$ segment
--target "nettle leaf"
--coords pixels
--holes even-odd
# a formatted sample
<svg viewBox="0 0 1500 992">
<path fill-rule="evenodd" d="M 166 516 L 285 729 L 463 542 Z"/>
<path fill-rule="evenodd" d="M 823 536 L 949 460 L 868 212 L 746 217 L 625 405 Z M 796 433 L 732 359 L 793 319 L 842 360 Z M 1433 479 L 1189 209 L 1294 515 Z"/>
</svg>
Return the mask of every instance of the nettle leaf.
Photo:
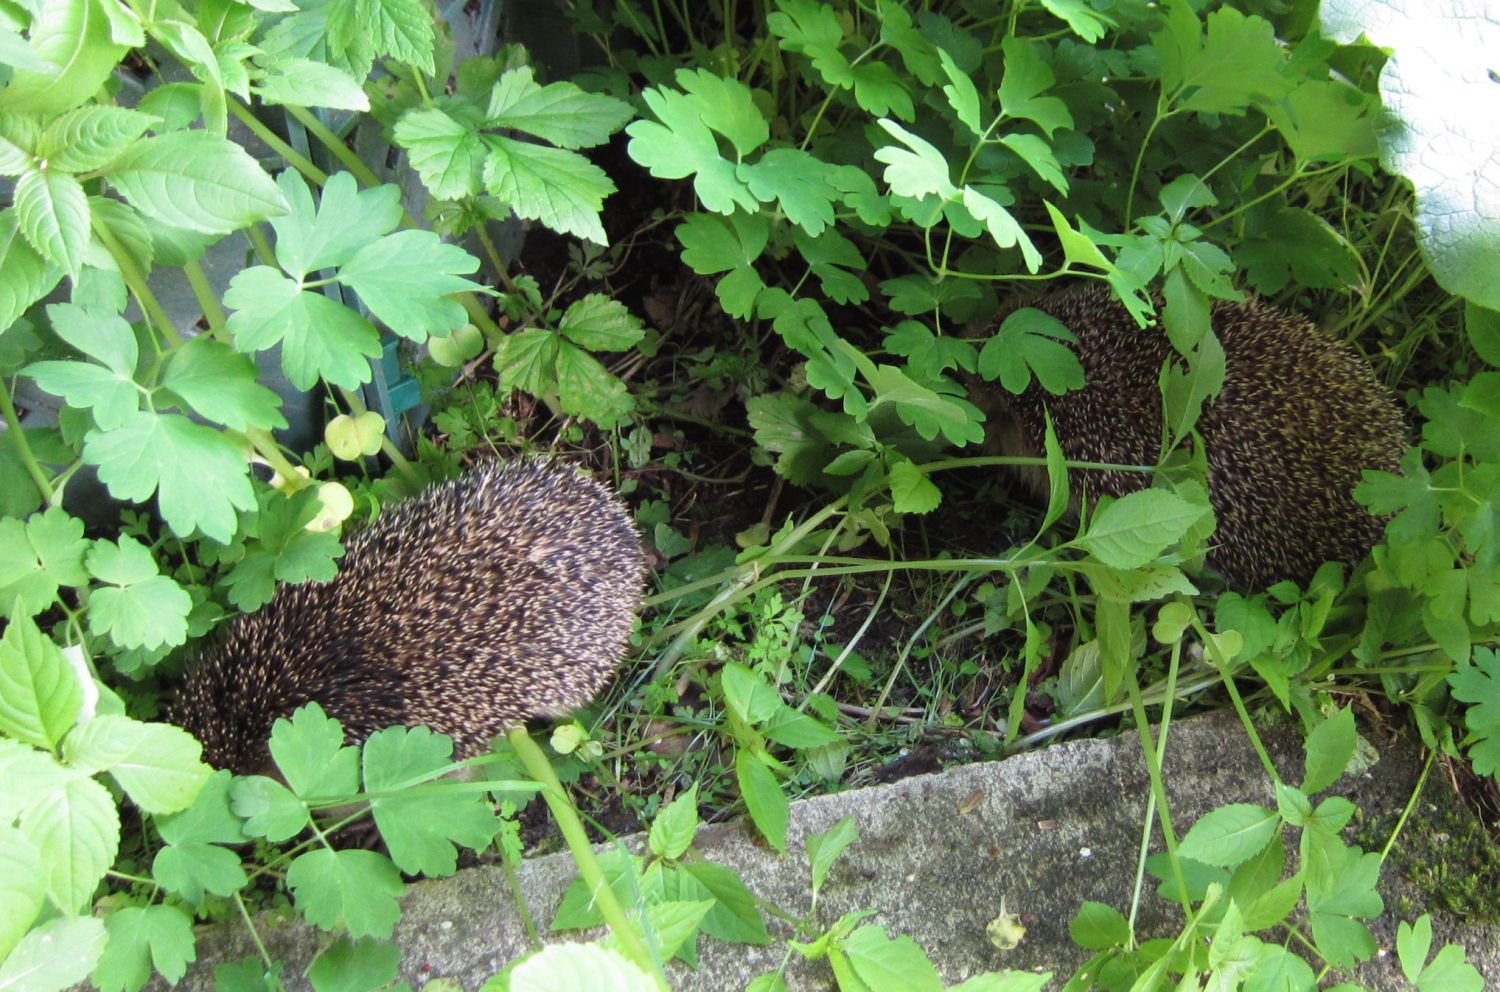
<svg viewBox="0 0 1500 992">
<path fill-rule="evenodd" d="M 444 199 L 456 199 L 477 194 L 481 187 L 481 171 L 488 149 L 477 130 L 465 125 L 436 106 L 410 110 L 398 120 L 393 132 L 396 143 L 407 150 L 409 160 L 433 196 Z"/>
<path fill-rule="evenodd" d="M 75 917 L 53 918 L 27 933 L 0 966 L 0 988 L 67 989 L 83 981 L 95 967 L 104 950 L 107 937 L 104 922 L 91 916 Z"/>
<path fill-rule="evenodd" d="M 572 234 L 601 245 L 609 244 L 599 215 L 603 199 L 617 188 L 601 169 L 576 152 L 532 144 L 487 134 L 484 139 L 489 149 L 483 172 L 485 188 L 521 217 L 538 221 L 558 233 Z"/>
<path fill-rule="evenodd" d="M 1084 370 L 1075 353 L 1062 342 L 1075 343 L 1076 339 L 1069 329 L 1054 317 L 1035 308 L 1025 307 L 1008 314 L 994 335 L 981 348 L 978 358 L 978 373 L 987 380 L 999 379 L 1008 392 L 1019 394 L 1029 387 L 1033 375 L 1047 392 L 1057 395 L 1084 386 Z"/>
<path fill-rule="evenodd" d="M 37 158 L 47 160 L 48 169 L 71 173 L 88 172 L 106 167 L 159 120 L 150 114 L 109 105 L 88 105 L 68 112 L 51 121 L 41 133 L 34 147 Z"/>
<path fill-rule="evenodd" d="M 730 214 L 738 207 L 750 212 L 758 211 L 758 201 L 738 175 L 735 164 L 720 156 L 717 140 L 704 120 L 703 112 L 695 97 L 665 88 L 646 89 L 642 94 L 647 106 L 660 122 L 642 119 L 633 122 L 625 128 L 631 139 L 627 146 L 628 155 L 657 178 L 680 179 L 693 176 L 694 191 L 705 208 L 715 213 Z"/>
<path fill-rule="evenodd" d="M 465 311 L 457 301 L 447 298 L 449 294 L 482 290 L 480 285 L 459 275 L 476 271 L 479 260 L 457 245 L 446 244 L 432 231 L 408 230 L 389 235 L 361 248 L 339 270 L 338 280 L 356 291 L 367 308 L 393 331 L 416 342 L 424 341 L 429 335 L 444 335 L 468 322 Z"/>
<path fill-rule="evenodd" d="M 556 361 L 558 398 L 563 410 L 570 414 L 584 417 L 606 428 L 616 426 L 634 411 L 634 398 L 625 385 L 588 352 L 568 342 L 560 342 Z"/>
<path fill-rule="evenodd" d="M 17 210 L 11 207 L 0 212 L 0 333 L 11 327 L 32 304 L 46 295 L 62 279 L 63 269 L 47 261 L 31 245 L 22 233 Z"/>
<path fill-rule="evenodd" d="M 557 336 L 545 328 L 529 328 L 504 337 L 497 350 L 493 365 L 499 375 L 501 387 L 506 390 L 520 389 L 533 395 L 544 395 L 556 388 L 556 361 L 560 343 Z"/>
<path fill-rule="evenodd" d="M 0 107 L 6 112 L 33 112 L 48 115 L 68 110 L 93 97 L 108 79 L 128 47 L 115 39 L 105 4 L 95 0 L 50 0 L 32 7 L 34 14 L 30 26 L 29 50 L 34 57 L 46 64 L 42 69 L 18 67 L 4 91 L 0 93 Z"/>
<path fill-rule="evenodd" d="M 83 252 L 89 241 L 89 217 L 88 198 L 78 180 L 66 172 L 49 169 L 26 171 L 16 183 L 13 196 L 14 205 L 22 231 L 41 256 L 76 278 L 82 265 Z"/>
<path fill-rule="evenodd" d="M 50 792 L 47 797 L 24 811 L 19 820 L 20 829 L 41 852 L 49 899 L 66 913 L 72 914 L 87 906 L 104 875 L 114 862 L 119 842 L 119 821 L 115 800 L 104 786 L 90 778 L 77 778 L 67 782 Z"/>
<path fill-rule="evenodd" d="M 141 503 L 156 494 L 161 515 L 175 533 L 185 538 L 197 531 L 227 544 L 238 526 L 236 510 L 249 510 L 255 506 L 246 460 L 234 442 L 224 434 L 178 415 L 139 411 L 117 430 L 90 430 L 84 439 L 83 460 L 98 467 L 99 476 L 114 497 Z"/>
<path fill-rule="evenodd" d="M 104 921 L 110 938 L 91 977 L 99 992 L 138 992 L 150 977 L 153 968 L 172 985 L 185 975 L 187 964 L 196 959 L 195 940 L 191 917 L 174 905 L 128 906 L 111 914 Z"/>
<path fill-rule="evenodd" d="M 604 295 L 595 293 L 584 297 L 570 305 L 559 322 L 558 331 L 564 337 L 583 347 L 596 351 L 624 351 L 635 345 L 645 335 L 641 322 L 625 305 Z"/>
<path fill-rule="evenodd" d="M 1041 95 L 1055 84 L 1055 75 L 1042 54 L 1042 43 L 1019 37 L 1007 37 L 1001 42 L 1004 59 L 1004 73 L 997 93 L 1003 115 L 1009 117 L 1030 120 L 1040 126 L 1049 139 L 1057 129 L 1074 127 L 1074 121 L 1066 103 L 1058 97 Z"/>
<path fill-rule="evenodd" d="M 161 575 L 149 548 L 127 535 L 122 535 L 117 544 L 102 539 L 95 542 L 87 554 L 86 565 L 91 575 L 106 585 L 91 590 L 87 610 L 89 628 L 97 636 L 107 636 L 119 647 L 152 649 L 162 646 L 175 646 L 186 642 L 187 617 L 192 607 L 192 598 L 173 578 Z"/>
<path fill-rule="evenodd" d="M 140 722 L 120 715 L 101 715 L 74 729 L 64 741 L 64 756 L 71 765 L 90 773 L 107 772 L 142 810 L 154 814 L 171 814 L 190 807 L 213 771 L 200 760 L 201 746 L 188 732 L 169 724 Z"/>
<path fill-rule="evenodd" d="M 283 214 L 288 209 L 285 197 L 256 161 L 240 145 L 203 130 L 185 130 L 139 140 L 117 157 L 106 173 L 109 181 L 145 216 L 167 225 L 207 234 L 225 234 L 249 224 Z"/>
<path fill-rule="evenodd" d="M 1097 511 L 1089 523 L 1088 530 L 1078 541 L 1079 546 L 1109 567 L 1125 569 L 1139 568 L 1153 561 L 1169 546 L 1181 538 L 1209 511 L 1207 506 L 1191 502 L 1166 490 L 1150 489 L 1127 494 Z M 1205 859 L 1191 854 L 1200 861 Z"/>
<path fill-rule="evenodd" d="M 1242 114 L 1251 104 L 1271 104 L 1289 91 L 1292 83 L 1282 72 L 1286 58 L 1270 21 L 1229 8 L 1219 8 L 1208 15 L 1206 37 L 1194 11 L 1185 1 L 1169 4 L 1166 27 L 1151 36 L 1152 46 L 1161 62 L 1162 88 L 1168 102 L 1178 108 L 1205 113 Z"/>
<path fill-rule="evenodd" d="M 282 344 L 281 364 L 289 379 L 298 389 L 311 389 L 320 378 L 334 385 L 352 389 L 368 381 L 372 374 L 368 360 L 382 354 L 379 334 L 367 319 L 319 292 L 302 290 L 298 283 L 269 267 L 255 266 L 236 273 L 224 295 L 224 305 L 235 309 L 227 324 L 241 352 L 264 350 Z"/>
<path fill-rule="evenodd" d="M 261 59 L 259 66 L 263 74 L 248 88 L 266 103 L 360 111 L 369 110 L 369 100 L 360 82 L 346 72 L 329 64 L 304 58 Z"/>
<path fill-rule="evenodd" d="M 6 631 L 0 637 L 0 730 L 8 736 L 45 750 L 52 750 L 77 720 L 82 704 L 82 689 L 77 675 L 52 640 L 43 634 L 32 620 L 18 609 L 12 609 Z"/>
<path fill-rule="evenodd" d="M 42 125 L 40 117 L 15 113 L 0 116 L 0 175 L 17 176 L 36 167 L 38 156 L 36 150 L 41 141 Z"/>
<path fill-rule="evenodd" d="M 826 180 L 831 167 L 800 149 L 776 148 L 768 151 L 756 162 L 739 165 L 737 174 L 757 198 L 765 202 L 777 202 L 789 221 L 816 237 L 834 223 L 833 202 L 839 199 L 839 194 Z"/>
<path fill-rule="evenodd" d="M 910 461 L 900 461 L 890 467 L 888 480 L 893 499 L 896 512 L 924 514 L 936 509 L 941 501 L 941 491 L 919 467 Z"/>
<path fill-rule="evenodd" d="M 281 401 L 275 392 L 259 383 L 257 367 L 250 358 L 206 336 L 198 336 L 175 349 L 160 383 L 184 401 L 199 415 L 237 431 L 249 428 L 272 429 L 285 428 L 288 424 L 280 412 Z"/>
<path fill-rule="evenodd" d="M 0 962 L 4 960 L 35 922 L 45 903 L 45 886 L 41 878 L 42 865 L 40 855 L 35 846 L 18 830 L 9 824 L 14 815 L 7 815 L 6 822 L 0 825 Z"/>
<path fill-rule="evenodd" d="M 405 890 L 399 873 L 388 857 L 373 851 L 320 849 L 298 856 L 287 869 L 286 882 L 293 895 L 295 905 L 308 922 L 326 931 L 342 925 L 353 938 L 371 936 L 388 940 L 401 913 L 397 899 Z"/>
<path fill-rule="evenodd" d="M 375 823 L 394 863 L 405 873 L 439 877 L 454 873 L 457 865 L 456 843 L 475 850 L 486 846 L 501 826 L 483 795 L 459 790 L 436 791 L 432 788 L 401 794 L 410 784 L 433 778 L 452 761 L 452 739 L 424 728 L 393 727 L 377 732 L 365 744 L 363 754 L 366 791 L 385 794 L 370 800 Z"/>
<path fill-rule="evenodd" d="M 485 126 L 516 129 L 543 139 L 559 147 L 569 149 L 592 147 L 603 143 L 634 115 L 630 105 L 611 96 L 586 92 L 570 82 L 556 82 L 543 86 L 534 83 L 532 67 L 524 66 L 506 72 L 493 87 L 485 115 Z"/>
<path fill-rule="evenodd" d="M 51 505 L 43 512 L 33 514 L 24 522 L 13 517 L 0 517 L 0 614 L 9 616 L 18 606 L 23 614 L 32 616 L 52 606 L 60 586 L 79 587 L 89 582 L 82 561 L 90 543 L 84 536 L 84 524 L 57 505 Z"/>
</svg>

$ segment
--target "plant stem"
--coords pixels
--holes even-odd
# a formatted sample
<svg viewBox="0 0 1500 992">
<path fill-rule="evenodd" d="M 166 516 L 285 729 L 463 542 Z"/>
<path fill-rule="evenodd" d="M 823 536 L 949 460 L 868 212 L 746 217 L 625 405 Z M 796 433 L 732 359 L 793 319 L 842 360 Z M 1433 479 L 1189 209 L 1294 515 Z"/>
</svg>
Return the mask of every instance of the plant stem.
<svg viewBox="0 0 1500 992">
<path fill-rule="evenodd" d="M 311 112 L 304 107 L 288 104 L 283 108 L 324 146 L 329 152 L 365 186 L 374 187 L 382 184 L 378 176 L 349 149 L 340 138 L 336 135 Z"/>
<path fill-rule="evenodd" d="M 1224 686 L 1254 748 L 1272 781 L 1279 785 L 1282 781 L 1280 775 L 1255 730 L 1253 722 L 1234 681 L 1228 659 L 1224 657 L 1218 643 L 1209 633 L 1195 611 L 1192 617 L 1191 624 L 1196 635 L 1202 642 L 1210 659 L 1219 672 Z"/>
<path fill-rule="evenodd" d="M 497 277 L 508 293 L 514 294 L 518 291 L 506 268 L 496 248 L 486 229 L 486 224 L 482 222 L 476 225 L 473 229 L 489 259 L 491 266 Z"/>
<path fill-rule="evenodd" d="M 121 246 L 108 227 L 95 217 L 91 226 L 116 263 L 127 285 L 149 320 L 156 325 L 160 333 L 174 346 L 182 343 L 183 339 L 172 321 L 149 288 L 146 277 L 136 264 L 133 256 Z"/>
<path fill-rule="evenodd" d="M 578 814 L 546 756 L 523 726 L 508 731 L 507 738 L 529 775 L 542 785 L 542 795 L 578 867 L 580 876 L 590 891 L 591 898 L 617 940 L 623 953 L 652 977 L 658 989 L 668 992 L 668 985 L 660 966 L 654 959 L 605 878 Z"/>
<path fill-rule="evenodd" d="M 183 271 L 215 338 L 228 341 L 227 317 L 199 262 L 190 259 L 182 265 Z"/>
<path fill-rule="evenodd" d="M 8 436 L 14 439 L 16 452 L 44 500 L 50 503 L 54 496 L 54 490 L 49 479 L 37 461 L 26 440 L 7 384 L 6 388 L 0 388 L 0 412 L 8 428 Z"/>
<path fill-rule="evenodd" d="M 227 102 L 229 110 L 257 136 L 307 179 L 320 187 L 326 183 L 328 175 L 277 135 L 261 122 L 238 100 L 230 98 Z"/>
<path fill-rule="evenodd" d="M 286 483 L 289 493 L 295 493 L 309 485 L 311 480 L 303 477 L 283 454 L 271 433 L 263 428 L 247 428 L 244 434 L 256 451 Z"/>
</svg>

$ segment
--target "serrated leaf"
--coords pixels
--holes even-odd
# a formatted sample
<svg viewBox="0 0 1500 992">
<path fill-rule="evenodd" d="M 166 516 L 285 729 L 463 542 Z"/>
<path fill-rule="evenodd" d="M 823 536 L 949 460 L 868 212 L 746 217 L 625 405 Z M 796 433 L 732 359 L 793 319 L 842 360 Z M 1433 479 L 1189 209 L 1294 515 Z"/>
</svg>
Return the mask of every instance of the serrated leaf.
<svg viewBox="0 0 1500 992">
<path fill-rule="evenodd" d="M 780 853 L 785 854 L 789 816 L 789 807 L 786 797 L 772 772 L 760 758 L 742 748 L 737 750 L 735 760 L 736 780 L 753 822 L 764 839 Z"/>
<path fill-rule="evenodd" d="M 87 196 L 78 180 L 68 173 L 49 169 L 27 171 L 16 183 L 13 196 L 14 205 L 22 231 L 40 255 L 76 278 L 82 265 L 83 254 L 89 239 L 89 212 Z"/>
<path fill-rule="evenodd" d="M 41 854 L 27 837 L 8 823 L 0 823 L 0 962 L 2 962 L 33 924 L 45 903 L 45 885 L 42 878 Z"/>
<path fill-rule="evenodd" d="M 941 501 L 941 491 L 919 467 L 910 461 L 901 461 L 890 467 L 889 483 L 896 512 L 924 514 L 936 509 Z"/>
<path fill-rule="evenodd" d="M 1205 33 L 1190 5 L 1180 2 L 1169 5 L 1167 28 L 1152 35 L 1152 46 L 1161 62 L 1162 88 L 1169 102 L 1184 109 L 1208 113 L 1242 114 L 1251 104 L 1270 104 L 1289 91 L 1290 83 L 1281 71 L 1286 58 L 1270 21 L 1229 8 L 1216 9 L 1207 16 Z"/>
<path fill-rule="evenodd" d="M 681 858 L 693 841 L 698 823 L 697 800 L 697 788 L 695 784 L 686 792 L 680 794 L 658 813 L 651 826 L 648 838 L 648 843 L 652 853 L 661 858 L 676 860 Z"/>
<path fill-rule="evenodd" d="M 354 938 L 370 936 L 388 940 L 401 913 L 397 899 L 405 889 L 399 874 L 385 855 L 370 851 L 321 849 L 302 854 L 287 869 L 286 882 L 293 895 L 295 905 L 308 922 L 325 930 L 341 926 Z"/>
<path fill-rule="evenodd" d="M 431 75 L 435 72 L 434 55 L 435 36 L 432 12 L 419 0 L 363 0 L 358 4 L 360 28 L 374 42 L 375 54 L 390 55 Z"/>
<path fill-rule="evenodd" d="M 1332 785 L 1347 768 L 1355 753 L 1357 739 L 1352 708 L 1345 707 L 1321 723 L 1308 734 L 1305 743 L 1305 774 L 1301 788 L 1304 793 L 1310 796 Z"/>
<path fill-rule="evenodd" d="M 644 336 L 644 330 L 639 319 L 632 314 L 624 304 L 596 292 L 572 303 L 564 313 L 558 325 L 559 334 L 576 344 L 594 351 L 622 351 L 631 348 Z"/>
<path fill-rule="evenodd" d="M 450 294 L 478 290 L 482 287 L 460 274 L 477 271 L 479 260 L 457 245 L 446 244 L 431 231 L 408 230 L 391 234 L 361 248 L 340 268 L 338 280 L 358 292 L 364 305 L 393 331 L 419 343 L 431 335 L 444 335 L 468 322 L 465 311 L 457 301 L 447 298 Z"/>
<path fill-rule="evenodd" d="M 1467 752 L 1476 773 L 1482 775 L 1500 775 L 1500 653 L 1492 648 L 1476 648 L 1469 659 L 1462 662 L 1446 677 L 1455 698 L 1470 705 L 1465 713 L 1465 723 L 1473 737 Z"/>
<path fill-rule="evenodd" d="M 209 234 L 225 234 L 247 225 L 286 213 L 288 208 L 283 194 L 260 166 L 240 145 L 203 130 L 185 130 L 139 140 L 118 157 L 107 172 L 108 180 L 144 215 L 166 225 Z"/>
<path fill-rule="evenodd" d="M 372 374 L 368 360 L 381 354 L 379 334 L 366 318 L 318 292 L 300 290 L 297 283 L 268 266 L 255 266 L 236 273 L 223 297 L 225 305 L 235 309 L 227 323 L 239 350 L 247 352 L 267 349 L 282 344 L 282 366 L 289 380 L 300 389 L 310 390 L 320 378 L 336 386 L 355 388 L 368 381 Z"/>
<path fill-rule="evenodd" d="M 114 39 L 105 0 L 49 0 L 37 5 L 30 27 L 29 47 L 33 56 L 47 65 L 44 69 L 17 68 L 5 90 L 0 91 L 0 107 L 6 112 L 30 112 L 54 114 L 73 108 L 94 96 L 104 84 L 127 49 Z"/>
<path fill-rule="evenodd" d="M 1237 803 L 1220 807 L 1207 814 L 1194 823 L 1179 845 L 1179 856 L 1214 866 L 1233 867 L 1248 860 L 1262 850 L 1276 835 L 1281 820 L 1274 812 L 1251 804 Z"/>
<path fill-rule="evenodd" d="M 438 107 L 411 109 L 399 119 L 393 132 L 396 143 L 406 149 L 410 163 L 435 198 L 456 199 L 477 194 L 481 187 L 481 171 L 488 149 L 477 131 L 459 122 Z"/>
<path fill-rule="evenodd" d="M 56 644 L 42 633 L 30 618 L 17 609 L 11 612 L 6 630 L 0 637 L 0 731 L 13 738 L 46 750 L 52 750 L 78 719 L 83 697 L 77 674 L 66 662 Z"/>
<path fill-rule="evenodd" d="M 532 992 L 575 992 L 582 989 L 608 989 L 612 992 L 653 992 L 659 987 L 656 981 L 617 950 L 593 944 L 562 943 L 547 946 L 518 963 L 510 975 L 510 988 Z"/>
<path fill-rule="evenodd" d="M 489 151 L 483 171 L 485 188 L 521 217 L 538 221 L 558 233 L 572 234 L 604 246 L 609 243 L 599 216 L 603 199 L 615 190 L 614 184 L 602 170 L 576 152 L 536 145 L 498 136 L 485 135 Z"/>
<path fill-rule="evenodd" d="M 265 73 L 249 88 L 266 103 L 362 111 L 369 110 L 369 101 L 360 82 L 339 68 L 307 58 L 264 59 L 260 64 Z"/>
<path fill-rule="evenodd" d="M 1078 544 L 1099 560 L 1113 568 L 1138 568 L 1155 560 L 1169 545 L 1178 540 L 1208 512 L 1207 507 L 1192 503 L 1166 490 L 1150 489 L 1127 494 L 1097 512 L 1090 522 L 1087 533 L 1078 539 Z"/>
<path fill-rule="evenodd" d="M 48 896 L 66 914 L 76 913 L 87 905 L 115 859 L 119 841 L 119 820 L 114 800 L 104 787 L 91 779 L 81 778 L 68 781 L 22 814 L 19 827 L 41 853 Z"/>
<path fill-rule="evenodd" d="M 506 71 L 493 88 L 486 112 L 486 126 L 512 128 L 541 138 L 561 148 L 570 149 L 590 147 L 602 144 L 634 114 L 630 105 L 605 94 L 588 93 L 569 82 L 555 82 L 542 87 L 535 83 L 529 65 Z"/>
<path fill-rule="evenodd" d="M 235 510 L 248 510 L 255 506 L 246 460 L 234 442 L 225 435 L 180 416 L 139 411 L 117 430 L 90 430 L 84 439 L 83 460 L 98 467 L 100 478 L 116 498 L 143 502 L 155 494 L 162 517 L 177 535 L 187 537 L 198 531 L 221 542 L 228 542 L 239 524 Z"/>
<path fill-rule="evenodd" d="M 104 922 L 91 916 L 69 916 L 50 920 L 27 934 L 0 966 L 0 989 L 53 991 L 69 988 L 83 981 L 95 967 L 104 950 L 107 937 Z"/>
<path fill-rule="evenodd" d="M 64 274 L 61 267 L 49 263 L 33 248 L 22 233 L 16 209 L 12 207 L 0 212 L 0 334 L 4 333 L 32 304 L 50 292 Z"/>
<path fill-rule="evenodd" d="M 889 937 L 884 928 L 870 924 L 857 929 L 841 942 L 841 947 L 858 977 L 871 989 L 901 989 L 907 992 L 941 992 L 943 984 L 931 962 L 918 944 L 910 936 Z"/>
<path fill-rule="evenodd" d="M 187 618 L 192 606 L 192 598 L 173 578 L 160 574 L 149 550 L 129 535 L 122 535 L 118 544 L 102 539 L 93 544 L 85 561 L 91 574 L 106 584 L 92 590 L 87 609 L 89 629 L 96 636 L 108 636 L 119 648 L 154 648 L 184 644 L 187 634 Z"/>
<path fill-rule="evenodd" d="M 269 746 L 270 752 L 288 786 L 302 799 L 316 799 L 348 795 L 357 791 L 359 782 L 359 749 L 344 745 L 344 733 L 338 721 L 327 715 L 318 703 L 310 702 L 295 711 L 290 720 L 278 719 L 273 726 Z"/>
<path fill-rule="evenodd" d="M 251 837 L 263 837 L 275 844 L 287 840 L 306 830 L 311 821 L 308 805 L 279 782 L 264 776 L 235 777 L 230 787 L 230 804 L 234 813 L 244 819 L 244 832 Z M 350 760 L 342 763 L 352 769 L 357 769 L 356 761 Z"/>
<path fill-rule="evenodd" d="M 87 172 L 104 168 L 157 121 L 150 114 L 115 106 L 89 105 L 68 112 L 49 122 L 35 145 L 36 157 L 47 160 L 47 169 L 71 173 Z"/>
<path fill-rule="evenodd" d="M 591 420 L 605 428 L 613 427 L 627 417 L 634 409 L 634 398 L 619 379 L 608 372 L 602 364 L 586 351 L 568 342 L 559 342 L 556 363 L 557 385 L 559 400 L 565 412 Z"/>
</svg>

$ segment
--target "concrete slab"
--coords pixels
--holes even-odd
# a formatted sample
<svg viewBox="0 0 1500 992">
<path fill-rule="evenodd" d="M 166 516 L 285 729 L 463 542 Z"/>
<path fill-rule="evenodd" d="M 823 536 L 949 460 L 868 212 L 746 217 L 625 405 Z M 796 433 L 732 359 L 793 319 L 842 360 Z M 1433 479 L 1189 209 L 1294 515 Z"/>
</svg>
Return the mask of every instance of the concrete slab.
<svg viewBox="0 0 1500 992">
<path fill-rule="evenodd" d="M 819 915 L 826 924 L 851 910 L 875 910 L 872 921 L 917 940 L 950 983 L 996 968 L 1050 970 L 1061 981 L 1087 957 L 1067 937 L 1067 923 L 1085 899 L 1128 910 L 1149 784 L 1136 735 L 1071 743 L 1012 758 L 794 803 L 787 858 L 756 844 L 739 825 L 707 827 L 696 840 L 703 857 L 734 867 L 757 895 L 799 917 L 806 913 L 811 888 L 804 839 L 853 814 L 862 837 L 836 865 L 820 897 Z M 402 976 L 416 988 L 443 976 L 472 991 L 526 947 L 516 908 L 500 868 L 480 868 L 412 886 L 395 937 L 404 950 Z M 1230 802 L 1274 803 L 1270 785 L 1233 717 L 1219 714 L 1177 722 L 1171 730 L 1166 775 L 1174 820 L 1181 832 L 1208 809 Z M 698 971 L 673 970 L 673 988 L 680 990 L 736 990 L 782 962 L 788 927 L 772 922 L 773 945 L 749 948 L 700 938 Z M 1354 798 L 1369 819 L 1403 808 L 1420 769 L 1419 754 L 1410 744 L 1375 741 L 1382 758 L 1363 776 L 1343 779 L 1334 789 Z M 521 867 L 521 883 L 537 925 L 545 927 L 574 872 L 571 858 L 562 854 L 529 860 Z M 1468 925 L 1436 912 L 1434 946 L 1458 941 L 1486 979 L 1500 978 L 1500 927 Z M 302 972 L 326 937 L 298 923 L 266 928 L 267 944 L 288 964 L 284 976 L 288 989 L 307 988 Z M 200 939 L 200 959 L 181 987 L 210 990 L 212 963 L 241 958 L 253 949 L 240 926 Z M 1395 905 L 1422 907 L 1427 901 L 1388 866 L 1381 881 L 1389 916 L 1375 931 L 1383 948 L 1394 948 Z M 999 951 L 987 940 L 985 928 L 1003 903 L 1028 926 L 1024 941 L 1014 951 Z M 1148 891 L 1137 925 L 1141 935 L 1176 933 L 1181 921 L 1173 908 Z M 1407 989 L 1392 952 L 1364 966 L 1358 978 L 1371 990 Z M 786 976 L 793 990 L 833 988 L 827 965 L 794 957 Z M 1300 777 L 1301 748 L 1291 732 L 1271 732 L 1268 740 L 1292 782 Z M 1442 802 L 1445 785 L 1430 779 L 1425 802 Z M 644 843 L 637 834 L 626 841 L 637 851 Z"/>
</svg>

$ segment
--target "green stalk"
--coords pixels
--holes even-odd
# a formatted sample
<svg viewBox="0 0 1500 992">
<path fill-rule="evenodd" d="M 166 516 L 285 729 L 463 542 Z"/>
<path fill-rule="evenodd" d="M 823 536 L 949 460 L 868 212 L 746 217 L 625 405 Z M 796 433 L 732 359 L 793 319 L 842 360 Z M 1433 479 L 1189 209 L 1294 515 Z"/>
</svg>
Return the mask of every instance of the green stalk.
<svg viewBox="0 0 1500 992">
<path fill-rule="evenodd" d="M 1141 691 L 1133 670 L 1124 680 L 1130 700 L 1132 713 L 1136 722 L 1151 784 L 1151 792 L 1157 807 L 1157 812 L 1176 887 L 1176 894 L 1187 916 L 1191 917 L 1193 912 L 1177 851 L 1178 844 L 1167 800 L 1161 769 L 1160 755 L 1165 749 L 1167 726 L 1162 726 L 1161 753 L 1153 741 Z"/>
<path fill-rule="evenodd" d="M 283 108 L 325 146 L 329 152 L 365 186 L 373 187 L 381 185 L 381 180 L 347 146 L 341 139 L 330 130 L 312 113 L 303 107 L 287 103 Z"/>
<path fill-rule="evenodd" d="M 307 179 L 320 187 L 326 183 L 328 175 L 263 124 L 242 104 L 236 99 L 230 98 L 227 102 L 229 110 L 247 127 L 287 162 Z"/>
<path fill-rule="evenodd" d="M 246 428 L 244 435 L 256 451 L 285 482 L 289 493 L 297 492 L 310 485 L 310 480 L 303 477 L 283 454 L 271 433 L 263 428 Z"/>
<path fill-rule="evenodd" d="M 107 226 L 96 217 L 91 225 L 93 231 L 114 259 L 127 285 L 149 320 L 156 325 L 160 333 L 174 346 L 182 344 L 183 340 L 172 321 L 149 288 L 146 277 L 136 264 L 133 256 L 121 246 Z"/>
<path fill-rule="evenodd" d="M 14 439 L 16 450 L 24 467 L 45 500 L 50 503 L 55 495 L 50 481 L 33 454 L 25 438 L 8 388 L 2 388 L 0 392 L 0 411 L 8 428 L 8 435 Z"/>
<path fill-rule="evenodd" d="M 1278 785 L 1282 783 L 1281 777 L 1254 728 L 1254 724 L 1234 681 L 1228 660 L 1224 657 L 1218 645 L 1195 612 L 1191 621 L 1194 632 L 1204 645 L 1209 657 L 1216 668 L 1253 747 L 1272 781 Z"/>
<path fill-rule="evenodd" d="M 670 992 L 664 973 L 648 949 L 606 880 L 576 811 L 547 757 L 522 726 L 508 731 L 507 738 L 529 775 L 542 786 L 542 794 L 590 892 L 591 898 L 617 940 L 621 951 L 651 977 L 659 990 Z"/>
<path fill-rule="evenodd" d="M 227 317 L 220 303 L 198 261 L 190 259 L 181 267 L 215 338 L 227 341 L 229 337 L 227 326 Z"/>
</svg>

